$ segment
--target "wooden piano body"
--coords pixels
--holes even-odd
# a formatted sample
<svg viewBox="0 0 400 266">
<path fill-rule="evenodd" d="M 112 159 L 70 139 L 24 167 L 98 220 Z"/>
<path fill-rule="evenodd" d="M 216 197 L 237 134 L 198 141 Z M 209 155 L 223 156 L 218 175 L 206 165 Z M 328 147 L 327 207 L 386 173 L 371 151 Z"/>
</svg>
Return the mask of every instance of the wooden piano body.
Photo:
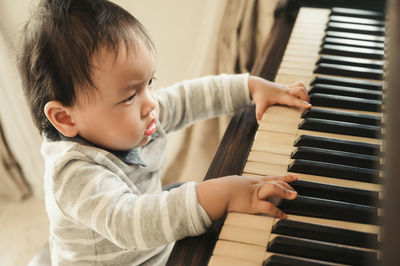
<svg viewBox="0 0 400 266">
<path fill-rule="evenodd" d="M 379 232 L 380 236 L 384 235 L 383 245 L 380 249 L 380 263 L 387 265 L 396 265 L 400 258 L 400 248 L 399 243 L 400 239 L 398 225 L 400 225 L 399 210 L 400 197 L 396 190 L 399 186 L 400 179 L 394 178 L 400 174 L 400 166 L 396 161 L 400 147 L 400 125 L 399 116 L 394 115 L 400 111 L 400 105 L 395 101 L 400 98 L 399 82 L 396 78 L 395 70 L 400 69 L 398 65 L 400 62 L 398 52 L 394 45 L 389 45 L 390 65 L 389 75 L 385 75 L 385 81 L 389 89 L 386 93 L 391 97 L 387 97 L 388 101 L 384 101 L 385 111 L 388 115 L 385 125 L 387 131 L 384 138 L 386 142 L 384 172 L 386 189 L 385 193 L 384 210 L 397 210 L 389 212 L 385 211 L 383 232 Z M 258 129 L 258 125 L 254 116 L 254 107 L 248 107 L 235 114 L 230 123 L 207 173 L 205 180 L 222 176 L 238 174 L 242 174 Z M 273 28 L 262 54 L 254 66 L 252 74 L 258 75 L 270 80 L 275 80 L 291 34 L 301 4 L 326 7 L 330 5 L 348 5 L 347 1 L 311 1 L 289 1 L 288 10 L 277 17 Z M 208 265 L 218 239 L 226 217 L 214 223 L 206 233 L 200 236 L 187 238 L 177 242 L 168 261 L 167 265 Z M 396 25 L 399 25 L 397 14 L 400 10 L 400 1 L 394 0 L 388 2 L 390 22 L 388 28 L 390 43 L 396 43 L 400 37 L 400 32 Z"/>
</svg>

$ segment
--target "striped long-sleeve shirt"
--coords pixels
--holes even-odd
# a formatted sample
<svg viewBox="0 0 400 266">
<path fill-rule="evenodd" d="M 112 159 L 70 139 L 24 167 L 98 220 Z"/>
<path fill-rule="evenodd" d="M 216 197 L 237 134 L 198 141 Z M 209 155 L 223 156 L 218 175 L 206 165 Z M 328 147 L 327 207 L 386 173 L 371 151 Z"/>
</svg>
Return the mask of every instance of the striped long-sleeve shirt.
<svg viewBox="0 0 400 266">
<path fill-rule="evenodd" d="M 160 107 L 160 114 L 155 136 L 146 146 L 125 152 L 113 152 L 95 146 L 80 138 L 51 141 L 45 138 L 42 147 L 42 153 L 45 159 L 45 189 L 46 207 L 50 222 L 50 245 L 52 265 L 164 265 L 175 241 L 190 236 L 203 234 L 211 222 L 207 214 L 198 202 L 195 182 L 190 182 L 170 191 L 162 191 L 159 172 L 165 162 L 166 133 L 185 127 L 197 120 L 231 113 L 240 108 L 250 104 L 248 88 L 248 74 L 212 76 L 178 83 L 168 88 L 155 91 Z"/>
</svg>

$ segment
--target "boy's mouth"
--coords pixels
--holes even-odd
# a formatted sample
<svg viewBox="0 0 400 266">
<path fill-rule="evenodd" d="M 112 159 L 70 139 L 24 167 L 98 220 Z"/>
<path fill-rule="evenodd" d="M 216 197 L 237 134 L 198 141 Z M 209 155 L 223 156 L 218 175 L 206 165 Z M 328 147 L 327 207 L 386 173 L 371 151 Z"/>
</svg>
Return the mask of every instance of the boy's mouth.
<svg viewBox="0 0 400 266">
<path fill-rule="evenodd" d="M 153 119 L 152 121 L 145 131 L 144 135 L 145 134 L 147 136 L 151 136 L 156 130 L 156 119 Z"/>
</svg>

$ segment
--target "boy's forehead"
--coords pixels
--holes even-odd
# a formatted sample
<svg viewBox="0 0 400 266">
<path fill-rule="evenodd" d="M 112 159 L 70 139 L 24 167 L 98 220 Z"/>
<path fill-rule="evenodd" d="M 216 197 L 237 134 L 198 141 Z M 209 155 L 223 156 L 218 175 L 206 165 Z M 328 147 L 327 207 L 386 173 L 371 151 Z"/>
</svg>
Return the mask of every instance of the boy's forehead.
<svg viewBox="0 0 400 266">
<path fill-rule="evenodd" d="M 154 50 L 150 47 L 142 40 L 137 40 L 137 41 L 129 44 L 129 43 L 122 41 L 119 42 L 117 47 L 110 47 L 106 45 L 101 45 L 94 53 L 91 58 L 92 63 L 91 66 L 96 69 L 100 69 L 105 66 L 105 63 L 111 67 L 120 62 L 125 60 L 134 58 L 139 57 L 144 53 L 148 53 L 148 54 L 152 59 L 154 65 L 155 61 L 155 57 Z"/>
<path fill-rule="evenodd" d="M 119 44 L 118 49 L 110 49 L 109 47 L 105 46 L 100 47 L 93 55 L 91 61 L 91 76 L 93 88 L 90 91 L 90 95 L 79 95 L 78 98 L 85 100 L 95 99 L 99 96 L 105 96 L 110 93 L 125 92 L 130 88 L 148 81 L 154 74 L 155 70 L 155 57 L 153 51 L 146 46 L 147 45 L 142 42 L 135 45 L 127 45 L 123 43 Z M 82 98 L 79 96 L 85 96 Z"/>
</svg>

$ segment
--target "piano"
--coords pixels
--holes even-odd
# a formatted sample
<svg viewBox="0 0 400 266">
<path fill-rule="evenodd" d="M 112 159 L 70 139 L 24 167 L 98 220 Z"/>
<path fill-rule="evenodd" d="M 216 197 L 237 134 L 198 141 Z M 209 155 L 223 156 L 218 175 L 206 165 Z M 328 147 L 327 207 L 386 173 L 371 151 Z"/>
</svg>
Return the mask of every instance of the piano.
<svg viewBox="0 0 400 266">
<path fill-rule="evenodd" d="M 295 7 L 277 18 L 262 55 L 254 67 L 252 73 L 286 84 L 301 80 L 308 85 L 312 108 L 306 111 L 283 106 L 269 107 L 258 126 L 254 116 L 254 106 L 244 109 L 234 115 L 230 123 L 205 179 L 234 174 L 256 176 L 294 173 L 300 178 L 291 185 L 300 193 L 294 201 L 282 200 L 279 207 L 288 214 L 288 218 L 284 220 L 263 215 L 229 213 L 217 222 L 203 235 L 184 239 L 176 243 L 169 259 L 167 265 L 363 265 L 395 265 L 399 258 L 399 245 L 398 212 L 386 212 L 383 216 L 383 209 L 398 210 L 399 197 L 395 188 L 399 181 L 392 177 L 400 173 L 396 158 L 400 141 L 396 138 L 400 124 L 397 117 L 389 114 L 400 108 L 395 101 L 398 92 L 392 88 L 399 85 L 393 73 L 397 66 L 397 57 L 391 60 L 388 68 L 388 49 L 391 56 L 398 56 L 395 47 L 388 47 L 386 38 L 388 28 L 390 41 L 396 43 L 398 36 L 396 24 L 400 4 L 394 0 L 389 3 L 392 16 L 388 27 L 384 3 L 376 0 L 372 5 L 354 6 L 336 6 L 316 1 L 320 4 L 295 1 Z"/>
</svg>

